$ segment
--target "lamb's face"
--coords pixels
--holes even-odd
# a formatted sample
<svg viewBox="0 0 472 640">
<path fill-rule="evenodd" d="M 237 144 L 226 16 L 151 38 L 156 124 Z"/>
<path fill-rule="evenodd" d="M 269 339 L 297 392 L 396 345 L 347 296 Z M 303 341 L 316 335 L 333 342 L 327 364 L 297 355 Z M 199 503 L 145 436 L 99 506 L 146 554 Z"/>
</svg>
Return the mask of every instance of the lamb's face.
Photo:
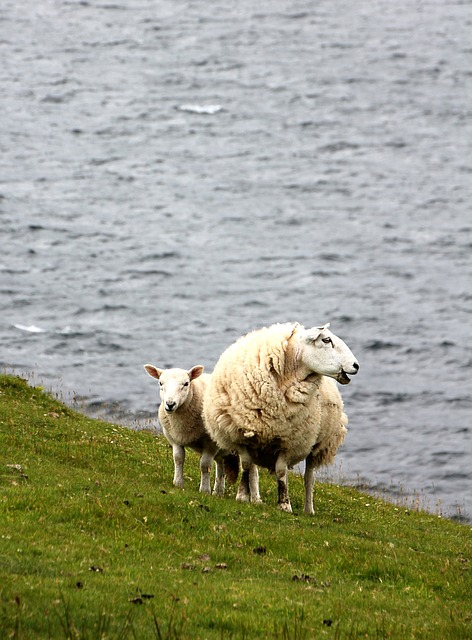
<svg viewBox="0 0 472 640">
<path fill-rule="evenodd" d="M 319 328 L 315 328 L 304 331 L 301 338 L 300 361 L 312 372 L 331 377 L 335 379 L 341 384 L 349 384 L 350 380 L 349 376 L 357 373 L 359 369 L 359 365 L 355 357 L 349 348 L 340 338 L 335 335 L 328 329 L 329 324 Z"/>
<path fill-rule="evenodd" d="M 155 378 L 159 381 L 161 402 L 163 403 L 166 412 L 170 414 L 174 412 L 185 403 L 190 393 L 192 380 L 200 376 L 203 372 L 203 366 L 197 365 L 188 371 L 175 368 L 162 370 L 152 365 L 145 365 L 145 369 L 150 376 Z"/>
<path fill-rule="evenodd" d="M 191 381 L 187 371 L 180 369 L 168 369 L 163 371 L 159 379 L 161 403 L 164 403 L 164 408 L 167 413 L 173 413 L 186 401 L 189 394 Z"/>
</svg>

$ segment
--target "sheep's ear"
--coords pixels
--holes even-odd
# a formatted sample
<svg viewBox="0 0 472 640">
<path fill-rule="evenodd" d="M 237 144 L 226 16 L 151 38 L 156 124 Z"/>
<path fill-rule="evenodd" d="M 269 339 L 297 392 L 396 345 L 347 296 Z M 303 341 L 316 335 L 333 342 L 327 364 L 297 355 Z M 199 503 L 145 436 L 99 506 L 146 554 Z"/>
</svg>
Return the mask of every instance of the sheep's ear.
<svg viewBox="0 0 472 640">
<path fill-rule="evenodd" d="M 329 328 L 330 324 L 331 323 L 326 323 L 326 324 L 320 327 L 314 327 L 310 329 L 307 329 L 305 333 L 305 337 L 308 342 L 314 342 L 320 336 L 323 331 Z"/>
<path fill-rule="evenodd" d="M 149 364 L 147 364 L 143 366 L 149 376 L 159 380 L 163 370 L 158 368 L 153 365 Z"/>
<path fill-rule="evenodd" d="M 196 365 L 189 370 L 188 373 L 190 380 L 192 380 L 201 376 L 204 370 L 204 366 L 200 365 Z"/>
</svg>

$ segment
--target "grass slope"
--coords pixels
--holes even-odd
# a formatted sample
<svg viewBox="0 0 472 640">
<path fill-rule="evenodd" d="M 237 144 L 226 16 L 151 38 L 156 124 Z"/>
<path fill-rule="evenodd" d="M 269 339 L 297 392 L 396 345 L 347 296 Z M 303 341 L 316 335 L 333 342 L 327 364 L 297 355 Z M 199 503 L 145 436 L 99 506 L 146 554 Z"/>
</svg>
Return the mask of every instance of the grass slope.
<svg viewBox="0 0 472 640">
<path fill-rule="evenodd" d="M 198 494 L 198 457 L 187 454 L 185 490 L 173 489 L 171 451 L 163 438 L 97 421 L 76 413 L 40 390 L 15 377 L 0 375 L 0 638 L 296 638 L 432 638 L 472 638 L 471 527 L 424 513 L 411 512 L 347 488 L 321 483 L 315 487 L 315 517 L 303 516 L 303 478 L 291 475 L 292 516 L 276 510 L 276 483 L 266 472 L 261 473 L 262 506 L 236 503 L 232 487 L 223 500 Z"/>
</svg>

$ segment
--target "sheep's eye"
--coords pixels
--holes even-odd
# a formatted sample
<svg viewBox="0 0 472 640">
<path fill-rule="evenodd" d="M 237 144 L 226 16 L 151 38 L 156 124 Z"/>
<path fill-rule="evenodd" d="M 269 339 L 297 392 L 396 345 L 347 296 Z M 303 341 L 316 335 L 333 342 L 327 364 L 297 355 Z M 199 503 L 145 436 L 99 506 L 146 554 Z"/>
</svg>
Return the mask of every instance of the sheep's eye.
<svg viewBox="0 0 472 640">
<path fill-rule="evenodd" d="M 189 382 L 185 382 L 184 384 L 183 382 L 183 387 L 188 387 L 189 386 Z"/>
<path fill-rule="evenodd" d="M 331 338 L 325 338 L 321 340 L 323 341 L 322 342 L 326 344 L 332 344 L 332 342 Z"/>
</svg>

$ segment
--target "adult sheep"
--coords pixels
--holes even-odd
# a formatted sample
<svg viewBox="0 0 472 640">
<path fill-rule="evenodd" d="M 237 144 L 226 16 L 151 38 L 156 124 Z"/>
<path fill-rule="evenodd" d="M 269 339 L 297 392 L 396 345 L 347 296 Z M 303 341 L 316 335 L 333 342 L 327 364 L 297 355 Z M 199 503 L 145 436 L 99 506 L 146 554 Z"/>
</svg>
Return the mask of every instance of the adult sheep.
<svg viewBox="0 0 472 640">
<path fill-rule="evenodd" d="M 218 360 L 205 394 L 203 413 L 207 430 L 219 447 L 239 452 L 243 469 L 238 498 L 246 500 L 251 491 L 254 464 L 267 468 L 276 474 L 278 485 L 278 507 L 285 511 L 292 512 L 288 490 L 288 469 L 305 459 L 305 513 L 313 514 L 314 468 L 332 462 L 338 447 L 342 444 L 346 431 L 347 418 L 343 411 L 343 403 L 335 382 L 349 384 L 349 376 L 358 373 L 359 365 L 351 351 L 342 340 L 329 331 L 329 324 L 316 328 L 306 329 L 297 323 L 277 324 L 254 331 L 240 338 L 224 352 Z"/>
<path fill-rule="evenodd" d="M 159 419 L 164 435 L 172 446 L 174 466 L 173 485 L 182 489 L 184 485 L 183 471 L 185 456 L 185 446 L 200 454 L 200 469 L 201 473 L 200 492 L 211 494 L 211 484 L 210 475 L 213 459 L 216 464 L 214 491 L 216 495 L 224 495 L 225 485 L 225 475 L 231 483 L 235 483 L 239 473 L 239 459 L 237 455 L 222 452 L 205 430 L 202 415 L 203 394 L 211 375 L 203 373 L 205 367 L 198 365 L 186 370 L 177 368 L 161 369 L 151 364 L 147 364 L 143 366 L 149 375 L 159 381 L 161 401 L 158 412 Z"/>
</svg>

